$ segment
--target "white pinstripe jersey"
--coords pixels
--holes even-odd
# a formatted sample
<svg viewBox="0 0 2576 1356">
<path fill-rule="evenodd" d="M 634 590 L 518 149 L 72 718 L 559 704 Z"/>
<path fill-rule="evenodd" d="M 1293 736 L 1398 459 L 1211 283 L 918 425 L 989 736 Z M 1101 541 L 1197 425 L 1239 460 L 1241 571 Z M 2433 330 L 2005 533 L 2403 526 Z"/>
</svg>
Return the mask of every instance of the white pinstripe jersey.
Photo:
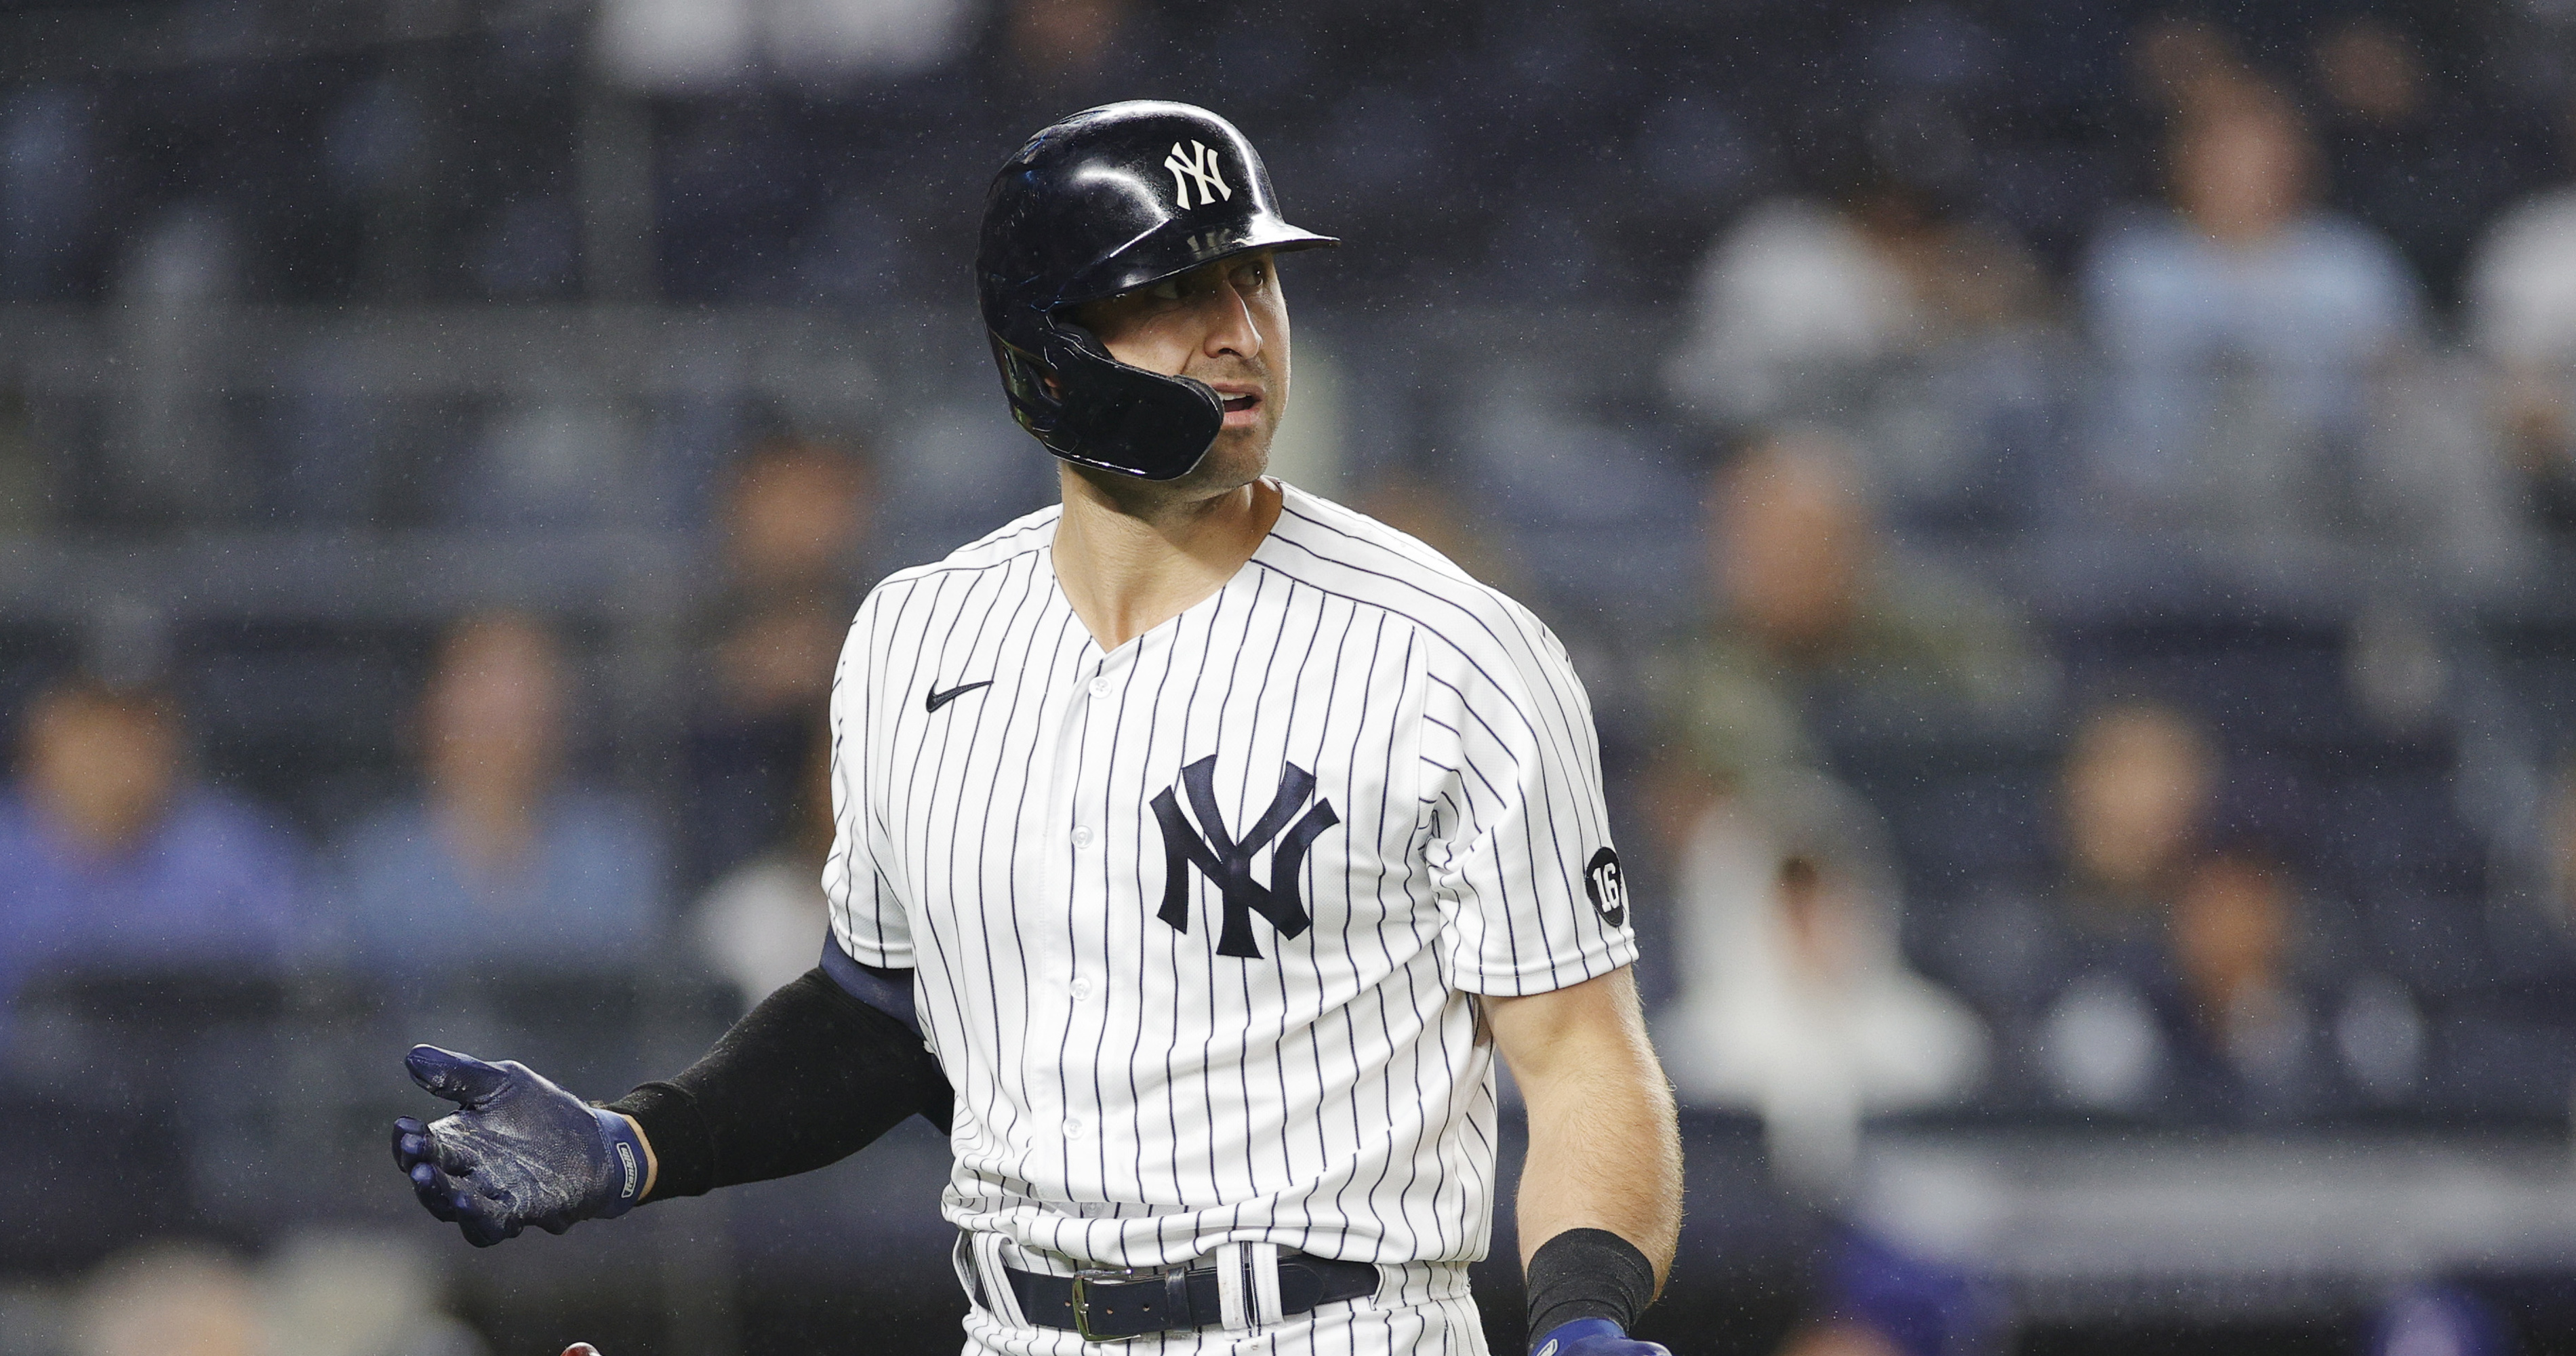
<svg viewBox="0 0 2576 1356">
<path fill-rule="evenodd" d="M 1386 1263 L 1480 1258 L 1491 1226 L 1496 1110 L 1492 1054 L 1470 995 L 1544 992 L 1612 971 L 1636 955 L 1601 798 L 1598 747 L 1586 696 L 1559 643 L 1534 616 L 1407 535 L 1291 487 L 1275 529 L 1220 591 L 1114 651 L 1102 653 L 1056 584 L 1051 549 L 1058 508 L 1031 515 L 935 564 L 893 574 L 863 604 L 840 662 L 832 704 L 836 841 L 824 879 L 839 943 L 865 964 L 913 969 L 922 1030 L 958 1092 L 946 1215 L 963 1228 L 998 1231 L 1025 1249 L 1100 1266 L 1182 1262 L 1234 1241 L 1272 1241 L 1320 1255 Z"/>
</svg>

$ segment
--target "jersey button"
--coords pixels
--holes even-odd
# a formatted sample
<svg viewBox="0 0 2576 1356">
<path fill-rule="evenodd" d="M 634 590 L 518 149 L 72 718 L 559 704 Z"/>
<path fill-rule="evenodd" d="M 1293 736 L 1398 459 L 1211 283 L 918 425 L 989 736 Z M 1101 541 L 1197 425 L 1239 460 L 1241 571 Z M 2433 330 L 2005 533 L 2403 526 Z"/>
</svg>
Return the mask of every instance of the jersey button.
<svg viewBox="0 0 2576 1356">
<path fill-rule="evenodd" d="M 1094 677 L 1088 685 L 1090 695 L 1096 698 L 1108 696 L 1112 688 L 1111 682 L 1105 677 Z"/>
<path fill-rule="evenodd" d="M 1076 826 L 1071 835 L 1073 844 L 1078 848 L 1088 848 L 1094 842 L 1094 832 L 1087 826 Z"/>
<path fill-rule="evenodd" d="M 1069 987 L 1071 995 L 1077 1002 L 1087 1001 L 1093 993 L 1093 984 L 1087 977 L 1071 980 Z"/>
<path fill-rule="evenodd" d="M 1078 1139 L 1084 1134 L 1084 1123 L 1078 1119 L 1068 1119 L 1063 1122 L 1062 1133 L 1066 1139 Z"/>
</svg>

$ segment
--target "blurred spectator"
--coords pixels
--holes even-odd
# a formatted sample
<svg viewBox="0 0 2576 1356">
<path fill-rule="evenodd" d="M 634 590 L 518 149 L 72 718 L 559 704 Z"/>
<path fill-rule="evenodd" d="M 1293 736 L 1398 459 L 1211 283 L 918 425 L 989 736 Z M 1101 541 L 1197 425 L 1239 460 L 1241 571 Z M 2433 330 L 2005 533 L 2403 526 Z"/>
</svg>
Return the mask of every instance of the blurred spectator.
<svg viewBox="0 0 2576 1356">
<path fill-rule="evenodd" d="M 2147 20 L 2132 34 L 2128 54 L 2129 73 L 2137 98 L 2147 111 L 2163 118 L 2203 103 L 2211 86 L 2244 79 L 2245 73 L 2241 51 L 2233 36 L 2203 19 L 2181 14 L 2164 14 Z"/>
<path fill-rule="evenodd" d="M 2008 1312 L 1993 1288 L 1953 1267 L 1917 1257 L 1862 1228 L 1842 1224 L 1831 1231 L 1815 1280 L 1814 1317 L 1788 1338 L 1778 1356 L 1939 1356 L 2010 1349 Z"/>
<path fill-rule="evenodd" d="M 1132 0 L 1000 0 L 965 66 L 968 79 L 961 91 L 973 94 L 955 106 L 958 127 L 945 130 L 949 135 L 971 126 L 973 135 L 954 144 L 983 164 L 996 164 L 1035 130 L 1075 110 L 1115 100 L 1139 97 L 1138 90 L 1168 84 L 1169 74 L 1156 68 L 1150 56 L 1168 48 L 1143 34 L 1150 19 Z"/>
<path fill-rule="evenodd" d="M 2041 1100 L 2188 1121 L 2230 1121 L 2331 1110 L 2355 1096 L 2392 1101 L 2413 1084 L 2422 1052 L 2421 1019 L 2405 989 L 2375 975 L 2333 973 L 2322 963 L 2331 923 L 2276 855 L 2234 834 L 2217 834 L 2223 769 L 2212 737 L 2198 721 L 2163 703 L 2122 699 L 2097 708 L 2081 722 L 2059 783 L 2061 874 L 2033 895 L 1985 900 L 1965 912 L 1942 948 L 1946 965 L 2025 1048 Z"/>
<path fill-rule="evenodd" d="M 2298 112 L 2275 90 L 2240 79 L 2203 78 L 2184 92 L 2167 148 L 2171 211 L 2140 216 L 2102 234 L 2085 260 L 2080 281 L 2085 313 L 2104 363 L 2102 404 L 2090 441 L 2092 510 L 2135 529 L 2200 528 L 2246 543 L 2342 534 L 2373 504 L 2365 495 L 2379 450 L 2365 444 L 2374 372 L 2405 354 L 2421 330 L 2419 288 L 2404 262 L 2382 237 L 2360 224 L 2312 206 L 2317 156 Z"/>
<path fill-rule="evenodd" d="M 864 458 L 840 446 L 814 438 L 781 438 L 762 445 L 740 459 L 718 514 L 728 587 L 753 602 L 845 595 L 852 590 L 856 556 L 865 548 L 872 523 L 872 473 Z"/>
<path fill-rule="evenodd" d="M 293 1237 L 267 1257 L 261 1277 L 275 1356 L 484 1356 L 486 1346 L 472 1330 L 438 1306 L 437 1297 L 444 1288 L 437 1268 L 417 1242 L 417 1235 L 337 1229 L 313 1231 Z"/>
<path fill-rule="evenodd" d="M 1375 480 L 1355 501 L 1360 510 L 1428 545 L 1479 581 L 1509 591 L 1522 582 L 1506 554 L 1509 536 L 1481 519 L 1472 507 L 1473 497 L 1447 481 L 1398 472 Z"/>
<path fill-rule="evenodd" d="M 1772 435 L 1716 474 L 1708 501 L 1710 625 L 1663 664 L 1662 680 L 1683 784 L 1696 779 L 1703 795 L 1745 785 L 1758 773 L 1824 763 L 1823 741 L 1838 719 L 1903 715 L 1907 719 L 1992 715 L 2029 696 L 2041 684 L 2038 658 L 2020 623 L 2004 606 L 1918 562 L 1895 559 L 1871 510 L 1863 485 L 1843 444 L 1819 430 Z"/>
<path fill-rule="evenodd" d="M 480 1356 L 486 1348 L 473 1332 L 429 1303 L 441 1286 L 419 1251 L 387 1237 L 351 1232 L 317 1232 L 292 1238 L 258 1269 L 225 1251 L 193 1242 L 167 1241 L 144 1244 L 98 1265 L 79 1287 L 72 1308 L 72 1356 Z"/>
<path fill-rule="evenodd" d="M 1867 165 L 1833 202 L 1784 197 L 1752 208 L 1711 248 L 1694 284 L 1689 337 L 1664 367 L 1666 390 L 1707 418 L 1737 426 L 1811 420 L 1845 430 L 1890 509 L 1905 521 L 1921 513 L 1962 513 L 1980 495 L 1990 513 L 2016 492 L 2003 482 L 2012 416 L 2040 406 L 2042 291 L 2037 264 L 2016 240 L 1951 208 L 1947 187 L 1922 180 L 1922 163 L 1956 157 L 1955 151 L 1913 140 L 1871 151 Z"/>
<path fill-rule="evenodd" d="M 821 81 L 904 72 L 930 66 L 953 54 L 963 38 L 971 8 L 960 0 L 740 0 L 723 4 L 695 3 L 690 0 L 611 0 L 599 7 L 596 39 L 602 66 L 623 83 L 657 93 L 689 93 L 724 87 L 747 74 L 755 49 L 783 76 Z"/>
<path fill-rule="evenodd" d="M 544 625 L 523 616 L 496 612 L 465 618 L 446 636 L 418 714 L 425 795 L 377 814 L 349 834 L 339 848 L 347 881 L 348 924 L 363 962 L 383 972 L 431 971 L 462 966 L 549 966 L 588 969 L 618 966 L 647 952 L 659 931 L 664 853 L 643 812 L 623 799 L 564 787 L 567 678 L 560 642 Z"/>
<path fill-rule="evenodd" d="M 829 923 L 820 877 L 833 837 L 829 725 L 818 717 L 809 728 L 806 763 L 788 817 L 790 832 L 770 848 L 730 870 L 709 889 L 693 909 L 692 928 L 710 969 L 736 986 L 745 1009 L 816 965 Z"/>
<path fill-rule="evenodd" d="M 2289 1076 L 2310 1033 L 2291 986 L 2289 955 L 2296 900 L 2280 866 L 2247 855 L 2229 854 L 2212 858 L 2195 871 L 2176 901 L 2171 920 L 2170 950 L 2183 998 L 2213 1050 L 2236 1071 L 2267 1083 Z"/>
<path fill-rule="evenodd" d="M 2082 725 L 2060 784 L 2066 870 L 2057 897 L 2061 918 L 2082 936 L 2115 944 L 2151 936 L 2201 840 L 2215 799 L 2218 763 L 2209 734 L 2194 720 L 2169 705 L 2131 700 L 2100 708 Z"/>
<path fill-rule="evenodd" d="M 73 1356 L 268 1356 L 272 1349 L 256 1276 L 247 1266 L 227 1253 L 191 1243 L 150 1244 L 101 1265 L 81 1288 L 76 1305 Z"/>
<path fill-rule="evenodd" d="M 1975 1085 L 1984 1057 L 1984 1030 L 1965 1006 L 1908 969 L 1897 948 L 1898 887 L 1890 848 L 1869 810 L 1848 792 L 1813 774 L 1787 774 L 1720 804 L 1704 815 L 1680 866 L 1676 901 L 1681 1000 L 1659 1020 L 1658 1045 L 1681 1096 L 1694 1104 L 1747 1107 L 1764 1117 L 1774 1170 L 1787 1180 L 1828 1192 L 1844 1184 L 1856 1160 L 1861 1116 L 1958 1100 Z"/>
<path fill-rule="evenodd" d="M 815 80 L 845 79 L 854 74 L 907 72 L 929 68 L 955 55 L 964 42 L 976 9 L 965 0 L 773 0 L 768 19 L 767 47 L 770 60 L 783 74 Z"/>
<path fill-rule="evenodd" d="M 58 682 L 35 697 L 24 720 L 18 777 L 0 796 L 0 1002 L 35 972 L 90 967 L 239 970 L 282 968 L 301 941 L 301 850 L 262 810 L 202 786 L 189 771 L 177 704 L 159 688 L 113 686 L 84 677 Z"/>
<path fill-rule="evenodd" d="M 2467 248 L 2523 167 L 2519 139 L 2498 125 L 2508 119 L 2499 99 L 2475 108 L 2431 69 L 2420 39 L 2380 16 L 2365 14 L 2334 22 L 2313 46 L 2314 81 L 2322 97 L 2334 199 L 2339 209 L 2382 232 L 2400 248 L 2441 300 L 2453 296 Z"/>
<path fill-rule="evenodd" d="M 2122 966 L 2156 947 L 2166 910 L 2202 843 L 2219 787 L 2217 753 L 2208 731 L 2186 714 L 2159 701 L 2119 700 L 2098 705 L 2080 718 L 2056 785 L 2055 866 L 2049 879 L 1997 889 L 1956 912 L 1936 946 L 1938 968 L 1999 1022 L 2027 1025 L 2075 972 L 2089 965 Z"/>
<path fill-rule="evenodd" d="M 2480 241 L 2468 269 L 2466 328 L 2479 354 L 2494 370 L 2496 392 L 2493 403 L 2506 461 L 2527 523 L 2561 542 L 2576 541 L 2576 184 L 2539 194 L 2501 214 Z M 2570 140 L 2576 142 L 2576 110 L 2569 114 Z"/>
<path fill-rule="evenodd" d="M 689 735 L 690 875 L 703 880 L 790 835 L 813 725 L 827 700 L 837 657 L 862 592 L 860 559 L 873 528 L 873 472 L 864 458 L 816 440 L 786 439 L 760 446 L 741 459 L 719 508 L 723 581 L 700 621 L 701 691 Z"/>
<path fill-rule="evenodd" d="M 2292 963 L 2293 939 L 2301 909 L 2294 886 L 2278 864 L 2250 852 L 2229 852 L 2202 859 L 2182 878 L 2162 921 L 2160 946 L 2105 958 L 2080 970 L 2048 1014 L 2042 1035 L 2042 1053 L 2055 1095 L 2076 1105 L 2199 1123 L 2227 1123 L 2330 1110 L 2333 1081 L 2319 988 Z"/>
<path fill-rule="evenodd" d="M 1112 44 L 1128 16 L 1129 0 L 1008 0 L 1003 7 L 1003 40 L 1012 63 L 1028 82 L 1044 87 L 1076 85 L 1096 75 L 1108 60 Z"/>
<path fill-rule="evenodd" d="M 2039 299 L 2036 265 L 2017 245 L 1981 225 L 1956 219 L 1921 188 L 1881 177 L 1830 203 L 1794 198 L 1776 199 L 1753 208 L 1709 251 L 1694 285 L 1693 333 L 1665 369 L 1672 393 L 1725 420 L 1764 422 L 1849 413 L 1857 384 L 1879 360 L 2031 317 Z"/>
</svg>

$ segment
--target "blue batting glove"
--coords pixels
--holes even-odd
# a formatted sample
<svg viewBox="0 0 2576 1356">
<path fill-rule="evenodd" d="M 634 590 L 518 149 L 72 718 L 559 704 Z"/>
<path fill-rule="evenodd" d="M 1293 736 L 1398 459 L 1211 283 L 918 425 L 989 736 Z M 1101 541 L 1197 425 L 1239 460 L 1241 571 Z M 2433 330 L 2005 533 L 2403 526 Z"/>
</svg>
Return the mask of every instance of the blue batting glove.
<svg viewBox="0 0 2576 1356">
<path fill-rule="evenodd" d="M 1630 1339 L 1616 1323 L 1604 1318 L 1585 1318 L 1562 1324 L 1554 1328 L 1532 1345 L 1532 1356 L 1672 1356 L 1663 1345 Z"/>
<path fill-rule="evenodd" d="M 404 1064 L 418 1086 L 458 1105 L 458 1111 L 426 1125 L 412 1117 L 395 1120 L 393 1152 L 423 1205 L 438 1219 L 459 1224 L 467 1240 L 480 1248 L 516 1236 L 531 1223 L 558 1235 L 583 1219 L 614 1217 L 633 1207 L 644 1189 L 647 1169 L 644 1144 L 629 1120 L 617 1113 L 595 1108 L 515 1061 L 490 1064 L 433 1046 L 419 1045 L 408 1054 Z"/>
</svg>

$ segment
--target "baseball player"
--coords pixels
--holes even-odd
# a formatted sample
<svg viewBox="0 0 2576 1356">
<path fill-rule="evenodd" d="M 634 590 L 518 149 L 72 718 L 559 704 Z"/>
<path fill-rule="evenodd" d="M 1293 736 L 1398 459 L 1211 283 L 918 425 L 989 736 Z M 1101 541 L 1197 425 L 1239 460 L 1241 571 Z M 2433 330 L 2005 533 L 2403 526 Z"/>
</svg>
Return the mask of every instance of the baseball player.
<svg viewBox="0 0 2576 1356">
<path fill-rule="evenodd" d="M 1088 110 L 1040 131 L 1002 168 L 988 195 L 977 264 L 981 308 L 1014 416 L 1061 460 L 1062 503 L 880 585 L 861 606 L 839 664 L 831 706 L 837 839 L 823 878 L 833 917 L 819 967 L 762 1002 L 686 1072 L 593 1107 L 522 1067 L 417 1046 L 407 1065 L 455 1114 L 397 1122 L 394 1153 L 426 1207 L 478 1244 L 835 1162 L 916 1112 L 950 1127 L 955 1163 L 945 1195 L 971 1353 L 1068 1356 L 1116 1341 L 1139 1353 L 1483 1352 L 1465 1268 L 1487 1248 L 1495 1183 L 1496 1053 L 1511 1066 L 1527 1107 L 1530 1140 L 1517 1210 L 1538 1356 L 1649 1356 L 1625 1331 L 1661 1286 L 1678 1230 L 1679 1160 L 1671 1100 L 1639 1018 L 1624 880 L 1607 828 L 1589 703 L 1558 641 L 1529 613 L 1408 536 L 1262 474 L 1290 388 L 1290 328 L 1275 257 L 1336 242 L 1286 224 L 1254 148 L 1228 121 L 1189 105 L 1135 102 Z"/>
</svg>

